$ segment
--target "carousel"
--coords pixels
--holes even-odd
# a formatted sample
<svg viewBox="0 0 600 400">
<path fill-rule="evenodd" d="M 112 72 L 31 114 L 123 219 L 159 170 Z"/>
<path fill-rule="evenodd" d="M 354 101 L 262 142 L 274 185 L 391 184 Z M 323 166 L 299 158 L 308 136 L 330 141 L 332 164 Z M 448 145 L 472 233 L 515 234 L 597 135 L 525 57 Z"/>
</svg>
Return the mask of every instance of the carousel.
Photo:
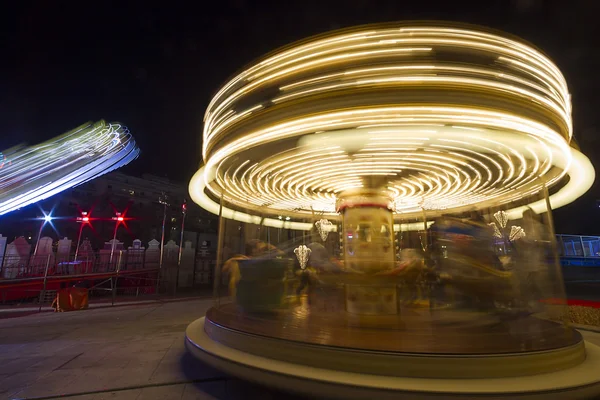
<svg viewBox="0 0 600 400">
<path fill-rule="evenodd" d="M 560 70 L 540 50 L 518 38 L 479 27 L 441 23 L 413 22 L 362 26 L 316 36 L 272 52 L 227 82 L 212 99 L 205 114 L 202 153 L 205 163 L 190 181 L 190 195 L 197 204 L 219 216 L 219 241 L 214 284 L 215 306 L 186 329 L 186 347 L 197 357 L 228 373 L 265 384 L 321 397 L 358 398 L 501 397 L 586 398 L 600 391 L 600 351 L 567 324 L 564 289 L 557 254 L 551 210 L 570 203 L 588 190 L 594 181 L 594 168 L 573 140 L 570 94 Z"/>
</svg>

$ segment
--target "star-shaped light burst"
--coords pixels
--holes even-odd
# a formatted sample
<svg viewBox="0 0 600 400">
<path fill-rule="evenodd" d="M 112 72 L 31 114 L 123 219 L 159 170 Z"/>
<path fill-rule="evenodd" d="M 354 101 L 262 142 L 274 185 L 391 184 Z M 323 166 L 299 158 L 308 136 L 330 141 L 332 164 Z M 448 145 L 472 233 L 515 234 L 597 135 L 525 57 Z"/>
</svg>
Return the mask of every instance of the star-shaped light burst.
<svg viewBox="0 0 600 400">
<path fill-rule="evenodd" d="M 294 253 L 296 256 L 300 264 L 301 269 L 303 270 L 305 269 L 310 256 L 311 250 L 305 245 L 300 245 L 300 246 L 294 249 Z"/>
<path fill-rule="evenodd" d="M 332 229 L 332 222 L 326 219 L 322 219 L 314 223 L 320 236 L 323 242 L 324 241 L 325 242 L 327 238 L 329 233 Z"/>
</svg>

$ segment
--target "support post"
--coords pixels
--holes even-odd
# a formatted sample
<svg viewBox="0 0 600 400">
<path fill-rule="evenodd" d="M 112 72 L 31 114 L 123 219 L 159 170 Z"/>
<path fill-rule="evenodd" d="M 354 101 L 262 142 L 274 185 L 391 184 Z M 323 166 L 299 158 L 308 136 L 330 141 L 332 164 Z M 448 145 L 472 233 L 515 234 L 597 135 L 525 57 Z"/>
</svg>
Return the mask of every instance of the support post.
<svg viewBox="0 0 600 400">
<path fill-rule="evenodd" d="M 109 267 L 111 263 L 112 265 L 113 259 L 113 258 L 116 242 L 116 237 L 119 224 L 119 221 L 117 220 L 114 231 L 112 243 L 111 248 L 111 250 L 109 262 Z"/>
<path fill-rule="evenodd" d="M 162 225 L 161 242 L 160 249 L 159 268 L 157 273 L 156 288 L 156 295 L 158 295 L 163 263 L 164 253 L 164 248 L 165 228 L 167 212 L 167 207 L 168 205 L 166 196 L 163 194 L 159 199 L 159 203 L 163 204 L 163 218 Z"/>
<path fill-rule="evenodd" d="M 43 219 L 38 232 L 36 243 L 33 254 L 34 258 L 37 254 L 38 249 L 39 247 L 39 243 L 41 236 L 42 231 L 46 221 L 47 220 Z"/>
<path fill-rule="evenodd" d="M 77 261 L 78 256 L 78 252 L 80 244 L 82 232 L 84 224 L 83 222 L 82 222 L 80 227 L 78 237 L 75 254 L 74 257 L 74 261 Z"/>
<path fill-rule="evenodd" d="M 119 257 L 117 263 L 116 270 L 116 274 L 114 278 L 114 285 L 110 285 L 112 286 L 112 304 L 114 307 L 115 299 L 116 299 L 117 285 L 120 270 L 122 259 L 122 255 L 123 251 L 119 251 Z"/>
<path fill-rule="evenodd" d="M 47 280 L 50 261 L 51 255 L 50 253 L 47 257 L 47 261 L 46 263 L 43 282 L 43 286 L 42 290 L 40 294 L 39 304 L 39 308 L 38 312 L 41 312 L 42 307 L 45 296 L 47 284 Z"/>
<path fill-rule="evenodd" d="M 219 294 L 219 290 L 221 283 L 220 281 L 221 277 L 221 265 L 222 261 L 223 253 L 224 225 L 224 220 L 222 215 L 223 209 L 223 193 L 221 193 L 219 212 L 218 238 L 216 263 L 215 267 L 214 278 L 214 297 L 216 302 L 216 306 L 220 305 Z"/>
<path fill-rule="evenodd" d="M 425 241 L 424 245 L 422 242 L 423 250 L 426 252 L 428 248 L 428 233 L 427 220 L 426 213 L 424 208 L 422 208 L 422 212 L 424 229 L 424 235 Z"/>
<path fill-rule="evenodd" d="M 181 262 L 183 248 L 184 232 L 186 213 L 186 204 L 185 199 L 182 206 L 182 222 L 181 227 L 180 242 L 178 254 L 178 261 L 176 275 L 176 279 L 174 288 L 175 290 L 175 294 L 176 294 L 179 282 L 179 278 Z"/>
</svg>

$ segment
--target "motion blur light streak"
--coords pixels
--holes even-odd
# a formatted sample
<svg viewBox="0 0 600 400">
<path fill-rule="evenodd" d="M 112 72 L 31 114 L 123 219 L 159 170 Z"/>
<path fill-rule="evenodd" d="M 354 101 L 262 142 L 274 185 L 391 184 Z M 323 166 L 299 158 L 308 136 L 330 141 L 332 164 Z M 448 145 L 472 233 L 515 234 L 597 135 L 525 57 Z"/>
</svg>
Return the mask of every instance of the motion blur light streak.
<svg viewBox="0 0 600 400">
<path fill-rule="evenodd" d="M 139 155 L 139 150 L 128 129 L 119 123 L 107 123 L 102 120 L 96 123 L 88 122 L 69 132 L 51 140 L 31 147 L 19 146 L 3 152 L 3 160 L 11 160 L 0 169 L 0 215 L 7 213 L 49 197 L 62 191 L 81 184 L 129 163 Z"/>
<path fill-rule="evenodd" d="M 331 32 L 284 47 L 256 62 L 225 85 L 207 107 L 203 136 L 203 164 L 189 184 L 191 199 L 220 218 L 213 306 L 186 330 L 186 347 L 197 357 L 226 372 L 308 394 L 332 393 L 345 398 L 410 397 L 414 394 L 453 398 L 550 394 L 576 398 L 600 382 L 592 364 L 600 355 L 600 348 L 590 344 L 566 324 L 563 288 L 550 208 L 569 204 L 591 187 L 595 169 L 572 141 L 571 99 L 563 75 L 548 58 L 532 46 L 479 27 L 447 23 L 419 22 L 370 25 Z"/>
<path fill-rule="evenodd" d="M 430 25 L 381 24 L 325 34 L 287 47 L 266 57 L 232 79 L 216 94 L 205 113 L 203 139 L 204 165 L 192 179 L 189 190 L 194 201 L 217 215 L 220 206 L 213 201 L 221 197 L 235 208 L 249 210 L 253 215 L 223 208 L 223 216 L 245 222 L 260 223 L 264 208 L 303 219 L 315 211 L 331 219 L 339 219 L 335 204 L 341 192 L 382 184 L 386 195 L 393 200 L 396 218 L 419 218 L 424 208 L 432 218 L 443 212 L 457 212 L 519 201 L 541 191 L 544 186 L 554 187 L 550 200 L 553 209 L 572 202 L 591 187 L 596 173 L 588 159 L 569 144 L 573 135 L 570 97 L 566 83 L 559 69 L 539 50 L 518 40 L 470 28 Z M 264 225 L 309 230 L 312 225 L 266 218 Z M 506 211 L 510 219 L 519 218 L 527 205 Z M 546 203 L 539 201 L 528 205 L 538 213 L 545 211 Z"/>
</svg>

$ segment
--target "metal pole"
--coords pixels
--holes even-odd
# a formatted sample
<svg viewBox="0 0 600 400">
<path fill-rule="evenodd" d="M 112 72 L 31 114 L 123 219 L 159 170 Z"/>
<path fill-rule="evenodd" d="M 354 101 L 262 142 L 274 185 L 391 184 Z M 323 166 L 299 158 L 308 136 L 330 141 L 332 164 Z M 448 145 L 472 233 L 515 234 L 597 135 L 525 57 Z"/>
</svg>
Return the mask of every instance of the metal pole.
<svg viewBox="0 0 600 400">
<path fill-rule="evenodd" d="M 117 283 L 121 264 L 123 251 L 119 251 L 119 255 L 118 262 L 116 269 L 116 274 L 114 278 L 114 285 L 110 285 L 112 286 L 112 305 L 114 305 L 116 296 L 117 287 Z"/>
<path fill-rule="evenodd" d="M 74 257 L 74 261 L 77 261 L 78 256 L 78 252 L 80 244 L 82 232 L 84 225 L 84 223 L 82 222 L 80 227 L 77 244 L 76 247 L 75 255 Z"/>
<path fill-rule="evenodd" d="M 41 236 L 42 231 L 46 221 L 47 220 L 43 219 L 39 230 L 38 233 L 36 243 L 34 250 L 33 256 L 36 256 L 39 247 L 39 243 Z"/>
<path fill-rule="evenodd" d="M 159 266 L 159 270 L 157 275 L 156 292 L 157 296 L 159 291 L 160 277 L 162 271 L 164 252 L 164 248 L 165 228 L 167 212 L 167 202 L 166 197 L 161 197 L 159 200 L 160 203 L 163 204 L 163 214 L 162 229 L 161 240 L 160 251 Z"/>
<path fill-rule="evenodd" d="M 221 195 L 219 210 L 218 240 L 217 254 L 216 261 L 214 277 L 214 296 L 217 307 L 220 303 L 219 296 L 219 291 L 221 283 L 220 281 L 221 279 L 220 273 L 223 253 L 222 249 L 223 245 L 224 229 L 224 220 L 222 215 L 223 209 L 223 192 Z"/>
<path fill-rule="evenodd" d="M 182 254 L 183 246 L 184 232 L 186 213 L 186 206 L 185 199 L 182 208 L 182 222 L 181 226 L 180 243 L 178 254 L 178 260 L 176 276 L 175 289 L 175 293 L 177 289 L 179 281 L 179 276 Z"/>
<path fill-rule="evenodd" d="M 118 228 L 119 224 L 120 221 L 117 219 L 114 231 L 113 239 L 111 247 L 111 251 L 110 256 L 109 265 L 112 263 L 114 251 L 115 250 L 116 238 Z"/>
<path fill-rule="evenodd" d="M 422 208 L 422 212 L 424 229 L 425 244 L 422 243 L 423 249 L 425 251 L 427 251 L 428 245 L 428 241 L 427 222 L 426 213 L 424 208 Z"/>
<path fill-rule="evenodd" d="M 585 251 L 585 247 L 584 243 L 583 238 L 582 236 L 579 236 L 580 245 L 582 250 L 582 257 L 586 257 Z"/>
<path fill-rule="evenodd" d="M 48 271 L 50 262 L 51 255 L 50 254 L 47 256 L 47 260 L 44 275 L 42 293 L 41 291 L 40 296 L 39 303 L 40 303 L 38 312 L 41 312 L 43 301 L 45 297 L 47 282 Z"/>
<path fill-rule="evenodd" d="M 6 257 L 6 245 L 3 251 L 0 263 L 0 277 L 2 277 L 4 273 L 4 269 Z"/>
<path fill-rule="evenodd" d="M 182 221 L 180 239 L 180 244 L 178 258 L 178 266 L 181 262 L 182 253 L 184 234 L 184 230 L 186 213 L 187 212 L 183 211 L 182 216 Z"/>
<path fill-rule="evenodd" d="M 198 259 L 198 252 L 200 235 L 197 232 L 196 237 L 196 241 L 194 255 L 193 274 L 192 285 L 193 287 L 196 283 L 196 275 Z"/>
</svg>

